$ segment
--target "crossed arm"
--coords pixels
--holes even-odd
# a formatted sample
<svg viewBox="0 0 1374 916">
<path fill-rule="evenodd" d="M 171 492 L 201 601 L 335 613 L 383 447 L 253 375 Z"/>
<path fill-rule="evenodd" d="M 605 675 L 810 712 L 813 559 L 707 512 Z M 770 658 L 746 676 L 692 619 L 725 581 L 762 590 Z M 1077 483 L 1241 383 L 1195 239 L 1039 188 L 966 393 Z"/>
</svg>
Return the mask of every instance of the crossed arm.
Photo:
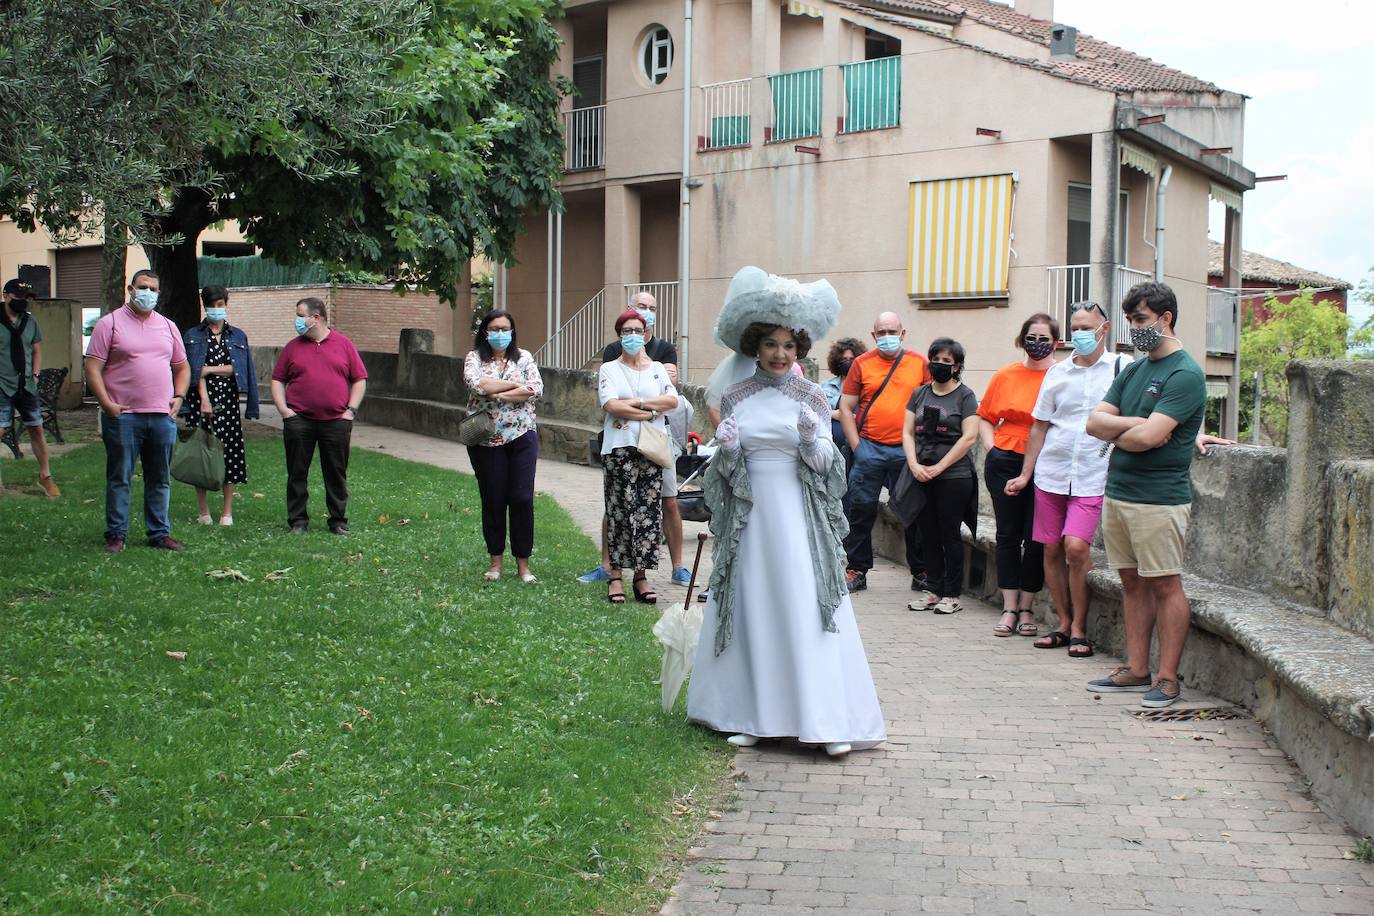
<svg viewBox="0 0 1374 916">
<path fill-rule="evenodd" d="M 1178 421 L 1159 411 L 1153 412 L 1147 418 L 1121 416 L 1118 406 L 1102 401 L 1089 416 L 1085 427 L 1088 434 L 1130 452 L 1144 452 L 1160 447 L 1169 441 L 1178 425 Z"/>
</svg>

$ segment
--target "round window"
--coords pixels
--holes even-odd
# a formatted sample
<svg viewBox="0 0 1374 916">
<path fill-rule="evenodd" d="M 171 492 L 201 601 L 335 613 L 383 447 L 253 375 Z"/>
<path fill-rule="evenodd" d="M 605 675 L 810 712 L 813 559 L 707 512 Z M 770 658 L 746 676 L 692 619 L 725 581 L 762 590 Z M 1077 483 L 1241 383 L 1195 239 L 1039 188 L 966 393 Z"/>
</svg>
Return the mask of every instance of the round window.
<svg viewBox="0 0 1374 916">
<path fill-rule="evenodd" d="M 668 76 L 673 60 L 673 42 L 667 29 L 661 26 L 652 26 L 647 30 L 640 47 L 639 58 L 642 75 L 652 84 L 661 84 Z"/>
</svg>

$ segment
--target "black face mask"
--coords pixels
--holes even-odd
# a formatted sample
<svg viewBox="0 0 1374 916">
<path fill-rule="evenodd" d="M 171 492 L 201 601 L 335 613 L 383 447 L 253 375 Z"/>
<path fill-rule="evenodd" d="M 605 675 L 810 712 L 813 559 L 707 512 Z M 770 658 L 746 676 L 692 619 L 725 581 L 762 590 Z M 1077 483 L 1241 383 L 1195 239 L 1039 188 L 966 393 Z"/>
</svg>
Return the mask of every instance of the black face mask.
<svg viewBox="0 0 1374 916">
<path fill-rule="evenodd" d="M 9 307 L 17 314 L 22 314 L 27 311 L 29 307 L 29 303 L 26 298 L 14 297 L 9 301 Z"/>
<path fill-rule="evenodd" d="M 931 375 L 935 382 L 942 383 L 948 383 L 954 376 L 956 366 L 951 364 L 941 363 L 930 363 L 929 368 Z"/>
<path fill-rule="evenodd" d="M 854 360 L 841 360 L 838 365 L 839 370 L 838 377 L 845 377 L 849 374 L 853 361 Z"/>
<path fill-rule="evenodd" d="M 1039 361 L 1044 359 L 1050 355 L 1054 350 L 1054 343 L 1051 341 L 1038 341 L 1034 342 L 1024 342 L 1025 351 L 1032 360 Z"/>
</svg>

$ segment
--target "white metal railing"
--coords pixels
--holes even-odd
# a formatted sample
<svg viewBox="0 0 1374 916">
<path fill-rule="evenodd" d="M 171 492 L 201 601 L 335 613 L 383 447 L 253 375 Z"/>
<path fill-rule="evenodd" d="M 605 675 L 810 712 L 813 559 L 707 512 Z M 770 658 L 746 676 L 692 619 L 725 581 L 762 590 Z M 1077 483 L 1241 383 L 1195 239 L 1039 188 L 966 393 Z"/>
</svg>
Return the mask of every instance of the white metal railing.
<svg viewBox="0 0 1374 916">
<path fill-rule="evenodd" d="M 901 56 L 893 56 L 841 65 L 845 105 L 843 132 L 847 133 L 897 127 L 900 123 Z"/>
<path fill-rule="evenodd" d="M 604 168 L 605 160 L 605 129 L 606 105 L 567 110 L 564 114 L 565 155 L 564 166 L 566 171 L 590 170 Z"/>
<path fill-rule="evenodd" d="M 1089 265 L 1060 265 L 1046 268 L 1047 291 L 1046 312 L 1058 321 L 1061 329 L 1061 339 L 1068 340 L 1070 336 L 1068 317 L 1068 308 L 1071 304 L 1089 299 L 1090 295 L 1089 289 L 1090 269 Z"/>
<path fill-rule="evenodd" d="M 1239 290 L 1209 287 L 1207 291 L 1207 352 L 1233 356 L 1237 351 L 1239 334 L 1240 302 Z"/>
<path fill-rule="evenodd" d="M 818 136 L 821 132 L 822 102 L 822 68 L 813 68 L 770 75 L 769 79 L 772 108 L 771 141 L 776 142 Z"/>
<path fill-rule="evenodd" d="M 601 353 L 607 339 L 606 291 L 604 287 L 557 329 L 553 335 L 535 352 L 534 357 L 538 365 L 562 368 L 582 368 Z"/>
<path fill-rule="evenodd" d="M 705 85 L 701 87 L 702 94 L 703 132 L 698 138 L 698 149 L 703 151 L 751 145 L 750 111 L 751 101 L 750 93 L 752 81 L 747 79 Z"/>
<path fill-rule="evenodd" d="M 1114 283 L 1111 306 L 1107 311 L 1111 318 L 1113 330 L 1113 345 L 1130 344 L 1129 325 L 1121 305 L 1127 293 L 1135 284 L 1153 279 L 1152 273 L 1116 265 L 1114 272 Z"/>
<path fill-rule="evenodd" d="M 627 308 L 633 294 L 643 291 L 653 295 L 658 306 L 655 321 L 654 335 L 658 337 L 676 343 L 679 328 L 678 324 L 679 316 L 678 297 L 679 283 L 676 281 L 624 284 L 624 302 Z"/>
</svg>

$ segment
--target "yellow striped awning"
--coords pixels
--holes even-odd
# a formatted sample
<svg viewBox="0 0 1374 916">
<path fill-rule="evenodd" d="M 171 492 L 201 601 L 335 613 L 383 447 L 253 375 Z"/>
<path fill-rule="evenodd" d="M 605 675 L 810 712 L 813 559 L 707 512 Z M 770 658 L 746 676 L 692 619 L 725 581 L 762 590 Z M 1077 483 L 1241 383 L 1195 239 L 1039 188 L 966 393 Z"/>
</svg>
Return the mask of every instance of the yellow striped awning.
<svg viewBox="0 0 1374 916">
<path fill-rule="evenodd" d="M 820 7 L 803 2 L 803 0 L 788 0 L 787 10 L 790 15 L 802 15 L 814 18 L 822 18 L 823 12 Z"/>
<path fill-rule="evenodd" d="M 1008 296 L 1008 274 L 1015 175 L 1011 173 L 974 177 L 920 181 L 910 183 L 909 252 L 908 276 L 910 297 L 918 299 L 1002 298 Z"/>
<path fill-rule="evenodd" d="M 1210 185 L 1209 196 L 1214 200 L 1237 212 L 1242 212 L 1242 197 L 1241 193 L 1212 181 Z"/>
<path fill-rule="evenodd" d="M 1120 159 L 1122 165 L 1136 169 L 1148 175 L 1153 176 L 1157 165 L 1155 156 L 1149 152 L 1128 142 L 1122 141 L 1120 145 Z"/>
</svg>

